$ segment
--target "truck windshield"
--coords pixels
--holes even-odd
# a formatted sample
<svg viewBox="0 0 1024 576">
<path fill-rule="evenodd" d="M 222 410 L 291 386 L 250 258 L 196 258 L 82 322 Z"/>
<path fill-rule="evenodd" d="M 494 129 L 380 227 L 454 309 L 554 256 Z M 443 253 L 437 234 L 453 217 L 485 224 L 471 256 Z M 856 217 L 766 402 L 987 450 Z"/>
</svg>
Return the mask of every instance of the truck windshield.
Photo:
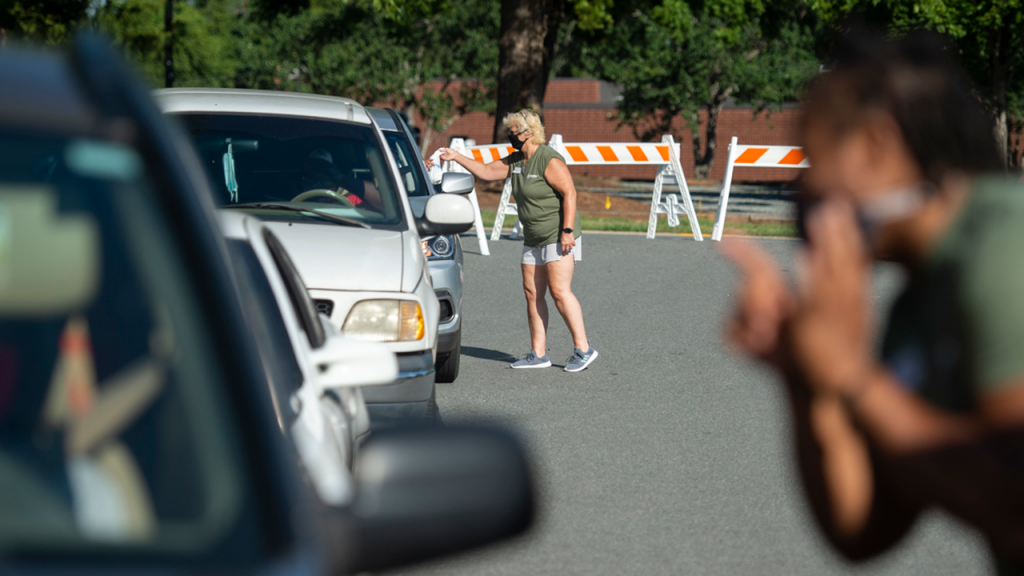
<svg viewBox="0 0 1024 576">
<path fill-rule="evenodd" d="M 201 157 L 214 189 L 214 200 L 219 206 L 291 203 L 359 221 L 376 228 L 404 229 L 404 218 L 400 199 L 381 146 L 371 126 L 339 121 L 252 114 L 227 114 L 192 113 L 179 115 Z M 309 213 L 263 208 L 260 217 L 271 220 L 300 220 L 317 223 L 330 223 Z"/>
</svg>

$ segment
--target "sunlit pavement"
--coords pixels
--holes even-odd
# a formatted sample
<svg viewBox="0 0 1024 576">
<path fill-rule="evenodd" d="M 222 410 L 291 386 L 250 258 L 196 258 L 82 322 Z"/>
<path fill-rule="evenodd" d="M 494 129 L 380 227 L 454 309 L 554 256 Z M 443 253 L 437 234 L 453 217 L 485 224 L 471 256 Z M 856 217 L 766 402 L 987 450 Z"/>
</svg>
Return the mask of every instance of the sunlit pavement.
<svg viewBox="0 0 1024 576">
<path fill-rule="evenodd" d="M 712 244 L 669 235 L 650 242 L 641 236 L 587 234 L 574 288 L 582 303 L 592 344 L 601 352 L 598 361 L 582 374 L 563 373 L 561 366 L 573 350 L 568 333 L 551 303 L 550 354 L 555 367 L 538 370 L 509 370 L 508 361 L 530 350 L 518 262 L 522 243 L 505 240 L 490 243 L 491 257 L 476 255 L 476 239 L 467 237 L 462 369 L 457 383 L 438 385 L 438 402 L 445 421 L 490 420 L 511 424 L 528 439 L 534 456 L 542 504 L 540 520 L 530 536 L 512 544 L 421 567 L 408 573 L 486 575 L 580 574 L 923 574 L 984 574 L 989 570 L 983 546 L 971 532 L 938 515 L 928 516 L 895 552 L 855 569 L 834 555 L 817 535 L 802 499 L 792 460 L 783 395 L 770 373 L 731 355 L 722 343 L 722 325 L 730 303 L 732 274 Z M 891 270 L 881 270 L 877 282 L 882 302 L 895 291 L 900 278 Z M 797 243 L 775 239 L 764 244 L 788 264 Z"/>
</svg>

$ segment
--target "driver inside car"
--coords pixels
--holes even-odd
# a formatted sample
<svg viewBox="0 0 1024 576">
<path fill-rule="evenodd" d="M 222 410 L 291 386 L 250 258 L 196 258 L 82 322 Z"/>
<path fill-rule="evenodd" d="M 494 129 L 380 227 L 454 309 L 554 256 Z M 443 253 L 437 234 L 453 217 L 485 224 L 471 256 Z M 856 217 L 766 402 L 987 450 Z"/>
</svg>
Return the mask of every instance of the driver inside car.
<svg viewBox="0 0 1024 576">
<path fill-rule="evenodd" d="M 292 201 L 303 201 L 337 203 L 347 206 L 383 212 L 383 205 L 379 191 L 373 183 L 344 175 L 334 166 L 332 154 L 323 148 L 318 148 L 311 151 L 303 163 L 302 176 L 302 193 Z"/>
</svg>

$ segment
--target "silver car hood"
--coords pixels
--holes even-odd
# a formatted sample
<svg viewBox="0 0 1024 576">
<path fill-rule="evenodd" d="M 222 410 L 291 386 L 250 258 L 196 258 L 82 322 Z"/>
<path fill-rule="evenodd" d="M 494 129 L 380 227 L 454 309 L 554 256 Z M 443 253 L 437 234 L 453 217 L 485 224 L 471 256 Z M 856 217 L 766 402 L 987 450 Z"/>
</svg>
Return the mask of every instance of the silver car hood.
<svg viewBox="0 0 1024 576">
<path fill-rule="evenodd" d="M 402 291 L 403 245 L 401 232 L 384 230 L 373 230 L 329 224 L 311 224 L 276 222 L 266 222 L 267 227 L 281 240 L 308 289 L 362 291 Z"/>
</svg>

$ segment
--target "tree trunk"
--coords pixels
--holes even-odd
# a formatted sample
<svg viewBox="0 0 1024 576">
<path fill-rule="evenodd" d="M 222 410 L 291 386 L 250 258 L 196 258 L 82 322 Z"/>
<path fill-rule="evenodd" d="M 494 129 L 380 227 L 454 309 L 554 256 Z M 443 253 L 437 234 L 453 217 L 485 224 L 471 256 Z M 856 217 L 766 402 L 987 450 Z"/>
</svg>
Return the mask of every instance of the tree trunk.
<svg viewBox="0 0 1024 576">
<path fill-rule="evenodd" d="M 507 114 L 524 108 L 534 110 L 543 118 L 543 102 L 553 58 L 558 29 L 564 13 L 565 0 L 502 0 L 501 13 L 501 30 L 499 40 L 499 66 L 496 115 L 493 137 L 495 142 L 505 141 L 505 129 L 502 122 Z"/>
<path fill-rule="evenodd" d="M 990 102 L 993 125 L 993 134 L 1004 166 L 1009 166 L 1009 135 L 1007 121 L 1006 89 L 1008 81 L 1005 50 L 1009 49 L 1008 42 L 1008 31 L 1005 26 L 996 32 L 990 42 L 990 75 L 991 79 L 990 94 Z"/>
<path fill-rule="evenodd" d="M 704 106 L 707 113 L 707 122 L 705 126 L 705 145 L 703 153 L 701 153 L 701 138 L 698 130 L 692 131 L 692 138 L 695 164 L 694 179 L 707 179 L 712 169 L 717 147 L 717 120 L 725 103 L 732 91 L 732 87 L 720 92 L 717 87 L 713 90 L 709 102 Z"/>
<path fill-rule="evenodd" d="M 1018 120 L 1008 120 L 1008 169 L 1014 174 L 1021 176 L 1024 171 L 1022 165 L 1022 140 L 1024 137 L 1024 125 Z"/>
<path fill-rule="evenodd" d="M 173 42 L 173 16 L 174 12 L 173 5 L 173 0 L 166 0 L 165 5 L 165 57 L 164 61 L 165 71 L 165 88 L 172 88 L 174 85 L 175 73 L 174 75 L 173 52 L 174 45 Z"/>
</svg>

